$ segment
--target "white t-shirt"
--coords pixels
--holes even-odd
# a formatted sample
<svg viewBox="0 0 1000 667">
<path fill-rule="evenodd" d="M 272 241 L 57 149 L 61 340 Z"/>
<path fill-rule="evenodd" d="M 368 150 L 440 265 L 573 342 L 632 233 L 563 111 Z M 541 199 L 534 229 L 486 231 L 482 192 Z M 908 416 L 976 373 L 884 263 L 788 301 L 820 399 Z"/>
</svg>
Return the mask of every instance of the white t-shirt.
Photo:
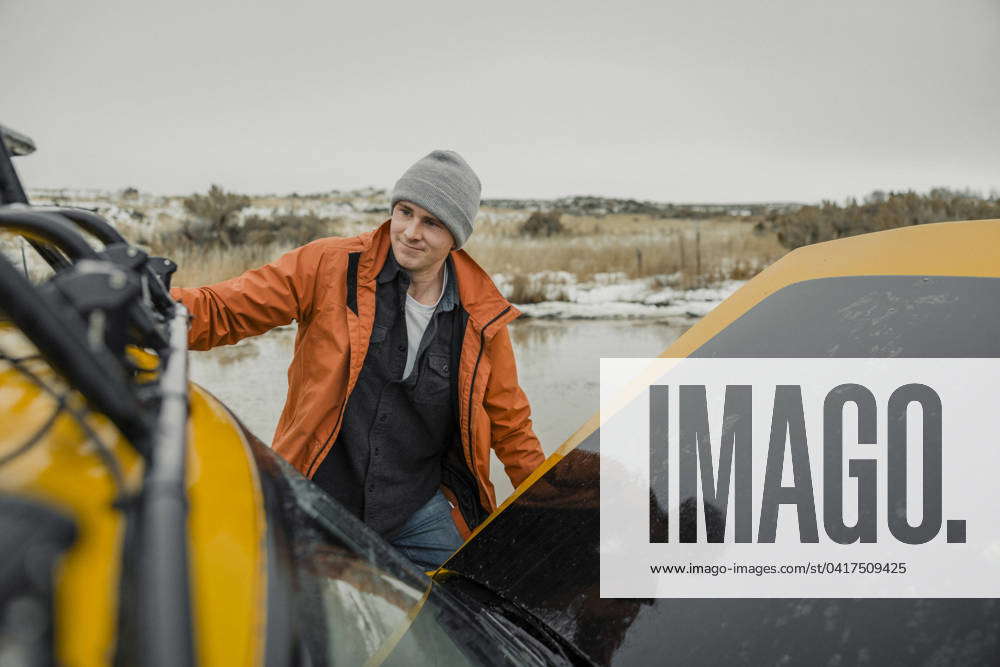
<svg viewBox="0 0 1000 667">
<path fill-rule="evenodd" d="M 406 319 L 408 348 L 406 362 L 402 377 L 404 379 L 408 377 L 412 371 L 423 335 L 446 289 L 448 277 L 447 263 L 445 264 L 443 273 L 442 290 L 434 304 L 424 305 L 408 294 L 406 296 L 405 311 Z"/>
</svg>

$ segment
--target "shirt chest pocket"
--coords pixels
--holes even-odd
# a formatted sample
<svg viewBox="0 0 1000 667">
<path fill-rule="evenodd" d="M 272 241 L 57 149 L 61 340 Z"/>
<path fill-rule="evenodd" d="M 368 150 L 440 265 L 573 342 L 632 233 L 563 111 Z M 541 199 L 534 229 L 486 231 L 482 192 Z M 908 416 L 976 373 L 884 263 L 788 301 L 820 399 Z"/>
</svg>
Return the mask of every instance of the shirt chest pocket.
<svg viewBox="0 0 1000 667">
<path fill-rule="evenodd" d="M 446 404 L 450 401 L 451 367 L 449 355 L 428 353 L 423 363 L 413 396 L 415 402 L 441 404 Z"/>
<path fill-rule="evenodd" d="M 378 345 L 382 343 L 386 340 L 388 333 L 388 327 L 378 324 L 374 324 L 370 340 L 370 345 Z"/>
</svg>

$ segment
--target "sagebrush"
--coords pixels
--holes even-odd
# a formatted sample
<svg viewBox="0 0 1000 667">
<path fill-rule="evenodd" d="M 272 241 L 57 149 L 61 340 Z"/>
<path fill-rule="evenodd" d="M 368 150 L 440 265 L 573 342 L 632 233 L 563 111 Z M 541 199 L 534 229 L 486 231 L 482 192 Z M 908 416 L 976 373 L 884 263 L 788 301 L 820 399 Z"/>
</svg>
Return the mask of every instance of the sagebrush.
<svg viewBox="0 0 1000 667">
<path fill-rule="evenodd" d="M 815 243 L 898 227 L 947 221 L 1000 218 L 1000 197 L 985 198 L 973 192 L 939 188 L 922 195 L 914 192 L 891 193 L 873 192 L 862 204 L 851 198 L 843 206 L 827 200 L 817 206 L 804 206 L 793 212 L 769 214 L 761 224 L 761 229 L 766 228 L 775 231 L 778 241 L 785 247 L 791 249 Z"/>
</svg>

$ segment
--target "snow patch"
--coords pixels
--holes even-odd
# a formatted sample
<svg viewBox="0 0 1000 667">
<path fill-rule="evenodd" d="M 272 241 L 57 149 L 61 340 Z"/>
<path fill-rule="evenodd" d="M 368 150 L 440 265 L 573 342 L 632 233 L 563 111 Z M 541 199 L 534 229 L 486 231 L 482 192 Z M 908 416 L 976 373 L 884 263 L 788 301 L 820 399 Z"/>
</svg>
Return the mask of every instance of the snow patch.
<svg viewBox="0 0 1000 667">
<path fill-rule="evenodd" d="M 623 273 L 597 274 L 589 281 L 579 283 L 571 273 L 545 271 L 517 279 L 526 282 L 530 293 L 541 297 L 543 301 L 536 303 L 514 304 L 528 317 L 554 319 L 633 319 L 656 318 L 700 318 L 740 288 L 746 281 L 728 281 L 710 286 L 686 290 L 668 285 L 679 280 L 680 276 L 658 276 L 640 279 L 627 279 Z M 493 279 L 499 290 L 507 297 L 515 296 L 514 277 L 498 273 Z"/>
</svg>

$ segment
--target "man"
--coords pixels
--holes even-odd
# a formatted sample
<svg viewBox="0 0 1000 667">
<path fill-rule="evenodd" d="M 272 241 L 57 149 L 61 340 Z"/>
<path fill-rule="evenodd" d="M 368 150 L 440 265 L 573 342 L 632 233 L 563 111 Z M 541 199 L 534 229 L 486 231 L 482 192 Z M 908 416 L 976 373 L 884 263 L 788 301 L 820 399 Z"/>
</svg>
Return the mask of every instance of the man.
<svg viewBox="0 0 1000 667">
<path fill-rule="evenodd" d="M 396 183 L 390 201 L 391 217 L 377 229 L 353 238 L 324 238 L 292 251 L 272 263 L 211 287 L 171 290 L 192 314 L 189 347 L 200 350 L 234 342 L 297 319 L 298 331 L 288 378 L 288 395 L 272 448 L 426 570 L 438 567 L 497 504 L 489 475 L 491 447 L 496 452 L 515 488 L 545 459 L 531 425 L 529 404 L 518 382 L 507 325 L 520 313 L 500 295 L 488 275 L 461 248 L 472 232 L 482 190 L 478 177 L 455 151 L 434 151 L 414 164 Z"/>
</svg>

